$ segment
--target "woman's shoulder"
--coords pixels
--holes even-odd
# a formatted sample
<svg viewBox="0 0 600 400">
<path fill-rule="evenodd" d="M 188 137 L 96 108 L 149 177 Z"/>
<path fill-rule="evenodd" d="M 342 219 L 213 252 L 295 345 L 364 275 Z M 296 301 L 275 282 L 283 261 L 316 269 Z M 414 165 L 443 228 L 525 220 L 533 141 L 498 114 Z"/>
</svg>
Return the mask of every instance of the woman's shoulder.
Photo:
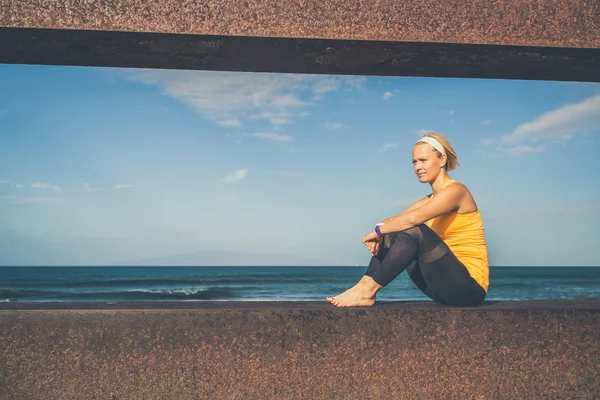
<svg viewBox="0 0 600 400">
<path fill-rule="evenodd" d="M 451 180 L 445 187 L 444 189 L 449 188 L 447 187 L 452 187 L 453 189 L 457 188 L 459 189 L 468 191 L 468 190 L 467 186 L 463 183 L 455 180 Z"/>
<path fill-rule="evenodd" d="M 471 193 L 467 186 L 463 183 L 458 181 L 452 180 L 450 183 L 445 186 L 443 190 L 449 190 L 454 191 L 462 197 L 460 198 L 471 197 L 472 197 Z"/>
<path fill-rule="evenodd" d="M 452 181 L 446 188 L 452 185 L 454 190 L 459 190 L 461 199 L 460 203 L 462 205 L 458 208 L 462 209 L 456 212 L 463 214 L 466 214 L 478 211 L 478 207 L 473 196 L 465 184 L 457 181 Z"/>
</svg>

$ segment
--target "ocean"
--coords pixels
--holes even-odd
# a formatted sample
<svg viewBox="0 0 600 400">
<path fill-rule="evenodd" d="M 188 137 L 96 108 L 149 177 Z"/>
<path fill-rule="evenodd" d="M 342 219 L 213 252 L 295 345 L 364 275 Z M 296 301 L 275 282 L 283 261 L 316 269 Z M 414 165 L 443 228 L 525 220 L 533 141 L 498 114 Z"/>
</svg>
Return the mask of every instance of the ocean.
<svg viewBox="0 0 600 400">
<path fill-rule="evenodd" d="M 324 301 L 326 296 L 337 295 L 355 284 L 365 272 L 365 267 L 327 267 L 0 267 L 0 302 L 104 302 L 137 301 Z M 600 267 L 492 267 L 489 292 L 486 300 L 566 300 L 580 297 L 591 298 L 600 298 Z M 430 300 L 417 289 L 405 272 L 378 294 L 377 300 Z"/>
</svg>

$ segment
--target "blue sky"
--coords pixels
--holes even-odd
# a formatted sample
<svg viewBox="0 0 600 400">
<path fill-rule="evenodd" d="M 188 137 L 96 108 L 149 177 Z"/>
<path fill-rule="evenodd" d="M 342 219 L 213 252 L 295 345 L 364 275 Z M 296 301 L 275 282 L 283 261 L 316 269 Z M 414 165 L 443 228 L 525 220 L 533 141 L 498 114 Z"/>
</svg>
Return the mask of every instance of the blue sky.
<svg viewBox="0 0 600 400">
<path fill-rule="evenodd" d="M 401 211 L 413 201 L 429 193 L 429 186 L 418 183 L 411 167 L 411 147 L 426 130 L 438 131 L 448 137 L 458 154 L 460 167 L 450 175 L 470 187 L 483 214 L 491 265 L 600 265 L 597 228 L 600 224 L 600 186 L 596 175 L 600 164 L 600 85 L 587 83 L 239 73 L 0 65 L 0 240 L 0 265 L 101 265 L 209 250 L 284 255 L 298 263 L 329 265 L 367 265 L 370 256 L 360 239 L 379 221 Z"/>
</svg>

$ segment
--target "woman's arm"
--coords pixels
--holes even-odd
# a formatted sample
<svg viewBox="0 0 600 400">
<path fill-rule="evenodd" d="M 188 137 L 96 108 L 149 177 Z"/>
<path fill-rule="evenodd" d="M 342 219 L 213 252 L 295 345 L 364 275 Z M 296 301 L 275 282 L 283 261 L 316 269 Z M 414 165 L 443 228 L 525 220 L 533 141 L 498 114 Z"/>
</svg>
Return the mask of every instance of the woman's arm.
<svg viewBox="0 0 600 400">
<path fill-rule="evenodd" d="M 395 216 L 386 219 L 381 223 L 383 224 L 387 223 L 402 215 L 407 212 L 411 211 L 420 207 L 426 203 L 431 197 L 427 196 L 418 200 L 399 214 Z M 382 237 L 378 237 L 374 239 L 363 243 L 366 245 L 373 256 L 376 256 L 378 252 L 383 238 Z"/>
<path fill-rule="evenodd" d="M 410 206 L 400 213 L 394 216 L 388 218 L 381 222 L 383 223 L 387 223 L 398 217 L 403 214 L 409 211 L 411 211 L 420 207 L 429 201 L 429 196 L 423 197 L 425 198 L 420 199 L 415 202 Z"/>
<path fill-rule="evenodd" d="M 383 234 L 387 233 L 401 231 L 418 225 L 438 216 L 454 210 L 459 207 L 460 202 L 465 192 L 464 185 L 453 184 L 440 191 L 437 195 L 415 208 L 411 208 L 391 219 L 379 228 Z M 376 237 L 376 233 L 372 232 Z"/>
</svg>

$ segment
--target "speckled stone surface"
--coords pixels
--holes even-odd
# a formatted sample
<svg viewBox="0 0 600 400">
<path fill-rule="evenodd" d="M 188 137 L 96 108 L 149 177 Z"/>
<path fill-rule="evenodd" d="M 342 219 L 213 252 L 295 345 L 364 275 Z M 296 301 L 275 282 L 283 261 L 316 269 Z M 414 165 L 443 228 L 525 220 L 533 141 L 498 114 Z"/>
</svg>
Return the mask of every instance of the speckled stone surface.
<svg viewBox="0 0 600 400">
<path fill-rule="evenodd" d="M 477 308 L 450 308 L 430 303 L 380 303 L 370 308 L 338 309 L 326 303 L 173 303 L 3 304 L 0 308 L 0 398 L 7 399 L 150 399 L 436 399 L 597 398 L 600 389 L 600 299 L 563 302 L 511 302 L 489 303 Z"/>
<path fill-rule="evenodd" d="M 141 0 L 3 0 L 0 4 L 0 26 L 30 28 L 56 28 L 65 29 L 204 34 L 219 35 L 372 40 L 516 45 L 600 48 L 600 2 L 593 0 L 570 1 L 558 0 L 498 0 L 426 0 L 406 1 L 384 0 L 219 0 L 205 1 Z"/>
</svg>

